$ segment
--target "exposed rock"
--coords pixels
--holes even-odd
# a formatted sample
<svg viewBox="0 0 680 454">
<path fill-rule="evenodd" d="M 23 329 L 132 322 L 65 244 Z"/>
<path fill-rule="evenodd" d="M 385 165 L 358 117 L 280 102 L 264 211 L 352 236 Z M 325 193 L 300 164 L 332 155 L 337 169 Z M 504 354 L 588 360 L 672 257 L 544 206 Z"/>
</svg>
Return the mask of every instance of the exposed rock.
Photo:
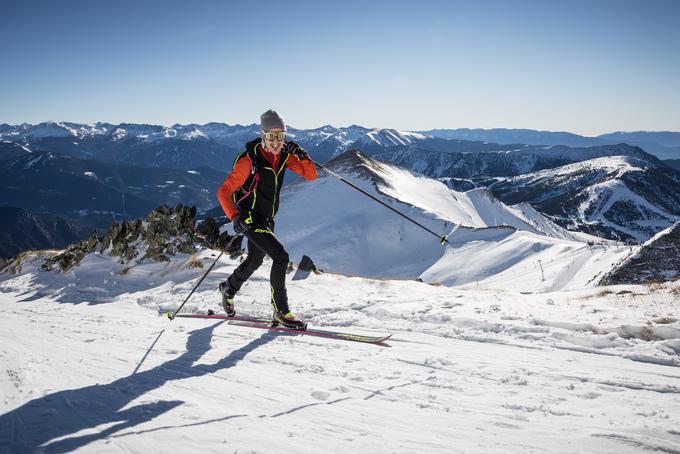
<svg viewBox="0 0 680 454">
<path fill-rule="evenodd" d="M 670 281 L 680 278 L 680 221 L 671 227 L 659 233 L 645 243 L 636 254 L 629 257 L 602 278 L 598 285 L 635 284 L 640 284 Z"/>
<path fill-rule="evenodd" d="M 199 232 L 195 227 L 196 208 L 179 204 L 173 209 L 166 206 L 161 206 L 151 212 L 145 220 L 125 221 L 121 223 L 113 222 L 110 228 L 101 239 L 94 233 L 86 240 L 46 260 L 41 267 L 46 270 L 52 270 L 56 265 L 63 271 L 67 271 L 80 263 L 86 255 L 94 251 L 119 258 L 120 263 L 125 264 L 146 260 L 167 261 L 177 253 L 192 254 L 197 253 L 197 246 L 224 249 L 232 238 L 226 232 L 220 234 L 214 219 L 209 218 L 204 221 Z M 242 237 L 238 237 L 230 246 L 226 252 L 233 253 L 241 250 Z"/>
<path fill-rule="evenodd" d="M 51 271 L 57 264 L 62 271 L 67 271 L 76 266 L 84 259 L 86 255 L 94 251 L 100 241 L 95 230 L 88 239 L 81 242 L 59 254 L 56 255 L 44 261 L 40 268 Z"/>
<path fill-rule="evenodd" d="M 298 268 L 304 271 L 308 271 L 315 272 L 317 271 L 317 269 L 313 262 L 311 258 L 304 254 L 299 264 Z"/>
<path fill-rule="evenodd" d="M 243 236 L 237 236 L 232 243 L 231 241 L 232 237 L 231 237 L 225 232 L 220 235 L 217 244 L 215 248 L 222 250 L 232 255 L 239 254 L 241 253 L 243 248 L 242 244 L 243 240 Z"/>
<path fill-rule="evenodd" d="M 197 230 L 198 234 L 209 244 L 215 244 L 218 242 L 220 235 L 219 228 L 214 218 L 211 217 L 204 220 L 200 225 Z"/>
<path fill-rule="evenodd" d="M 162 206 L 151 212 L 148 217 L 148 224 L 143 236 L 147 246 L 146 254 L 143 258 L 147 258 L 158 261 L 165 261 L 169 260 L 168 256 L 172 256 L 178 253 L 192 254 L 196 252 L 195 242 L 198 240 L 195 234 L 194 221 L 196 211 L 194 207 L 189 208 L 179 203 L 175 210 Z"/>
</svg>

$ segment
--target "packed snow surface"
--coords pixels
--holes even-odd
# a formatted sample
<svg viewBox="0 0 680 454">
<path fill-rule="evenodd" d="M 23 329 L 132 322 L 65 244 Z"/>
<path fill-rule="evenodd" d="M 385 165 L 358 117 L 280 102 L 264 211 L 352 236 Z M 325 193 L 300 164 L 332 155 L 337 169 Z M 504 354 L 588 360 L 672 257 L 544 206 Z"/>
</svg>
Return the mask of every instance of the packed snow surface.
<svg viewBox="0 0 680 454">
<path fill-rule="evenodd" d="M 291 271 L 288 276 L 291 307 L 312 325 L 359 333 L 393 333 L 386 347 L 264 331 L 212 320 L 168 319 L 161 314 L 178 306 L 218 254 L 205 249 L 194 256 L 179 256 L 166 263 L 144 263 L 128 269 L 107 255 L 90 254 L 79 267 L 65 273 L 40 271 L 38 258 L 27 256 L 19 272 L 0 275 L 0 452 L 272 452 L 285 453 L 350 452 L 505 453 L 512 452 L 599 453 L 680 452 L 680 337 L 678 283 L 652 287 L 633 286 L 525 294 L 516 291 L 451 288 L 412 281 L 381 280 Z M 238 266 L 240 258 L 223 257 L 183 310 L 189 312 L 220 311 L 217 284 Z M 268 315 L 268 260 L 237 295 L 237 310 L 243 314 Z"/>
</svg>

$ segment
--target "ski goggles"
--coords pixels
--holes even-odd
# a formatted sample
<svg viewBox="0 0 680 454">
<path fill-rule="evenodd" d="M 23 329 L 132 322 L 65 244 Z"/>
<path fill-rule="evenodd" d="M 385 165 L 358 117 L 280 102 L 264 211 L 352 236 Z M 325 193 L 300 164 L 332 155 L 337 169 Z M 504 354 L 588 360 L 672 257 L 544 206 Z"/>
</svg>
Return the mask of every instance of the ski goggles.
<svg viewBox="0 0 680 454">
<path fill-rule="evenodd" d="M 286 132 L 284 131 L 280 131 L 282 132 L 265 132 L 264 134 L 264 138 L 269 141 L 273 141 L 275 140 L 282 141 L 284 140 L 286 136 Z"/>
</svg>

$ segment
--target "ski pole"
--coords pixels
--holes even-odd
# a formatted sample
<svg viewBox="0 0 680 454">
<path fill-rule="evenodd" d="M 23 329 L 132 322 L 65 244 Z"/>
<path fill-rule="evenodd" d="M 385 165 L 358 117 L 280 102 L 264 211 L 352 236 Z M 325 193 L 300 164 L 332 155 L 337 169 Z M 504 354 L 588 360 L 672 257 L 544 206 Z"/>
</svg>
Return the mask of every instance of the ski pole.
<svg viewBox="0 0 680 454">
<path fill-rule="evenodd" d="M 323 165 L 318 163 L 310 158 L 313 163 L 331 175 L 337 178 L 367 196 L 398 214 L 418 226 L 437 237 L 440 241 L 441 245 L 448 243 L 448 235 L 441 236 L 435 232 L 411 218 L 400 211 L 388 205 L 374 196 L 352 183 L 340 175 L 329 169 Z"/>
<path fill-rule="evenodd" d="M 183 307 L 192 295 L 216 264 L 223 254 L 225 250 L 222 250 L 218 256 L 209 268 L 197 283 L 189 294 L 185 299 L 178 309 L 174 312 L 170 311 L 166 313 L 167 317 L 172 321 L 175 317 L 175 316 Z M 224 249 L 228 250 L 231 246 L 237 237 L 241 236 L 236 233 L 228 243 Z"/>
</svg>

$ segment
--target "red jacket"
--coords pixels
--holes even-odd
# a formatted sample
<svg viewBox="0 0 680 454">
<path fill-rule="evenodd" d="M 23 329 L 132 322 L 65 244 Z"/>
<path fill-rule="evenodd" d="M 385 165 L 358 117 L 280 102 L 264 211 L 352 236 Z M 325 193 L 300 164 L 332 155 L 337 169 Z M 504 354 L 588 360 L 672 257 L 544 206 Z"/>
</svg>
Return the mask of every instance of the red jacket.
<svg viewBox="0 0 680 454">
<path fill-rule="evenodd" d="M 251 160 L 246 156 L 242 156 L 235 164 L 233 169 L 221 185 L 217 192 L 218 199 L 226 215 L 231 219 L 239 212 L 232 199 L 232 194 L 242 186 L 248 178 L 251 172 Z M 315 166 L 310 160 L 302 160 L 291 154 L 286 162 L 286 167 L 307 180 L 314 180 L 319 176 Z M 261 144 L 257 144 L 257 150 L 276 168 L 281 154 L 275 155 L 269 152 Z"/>
</svg>

